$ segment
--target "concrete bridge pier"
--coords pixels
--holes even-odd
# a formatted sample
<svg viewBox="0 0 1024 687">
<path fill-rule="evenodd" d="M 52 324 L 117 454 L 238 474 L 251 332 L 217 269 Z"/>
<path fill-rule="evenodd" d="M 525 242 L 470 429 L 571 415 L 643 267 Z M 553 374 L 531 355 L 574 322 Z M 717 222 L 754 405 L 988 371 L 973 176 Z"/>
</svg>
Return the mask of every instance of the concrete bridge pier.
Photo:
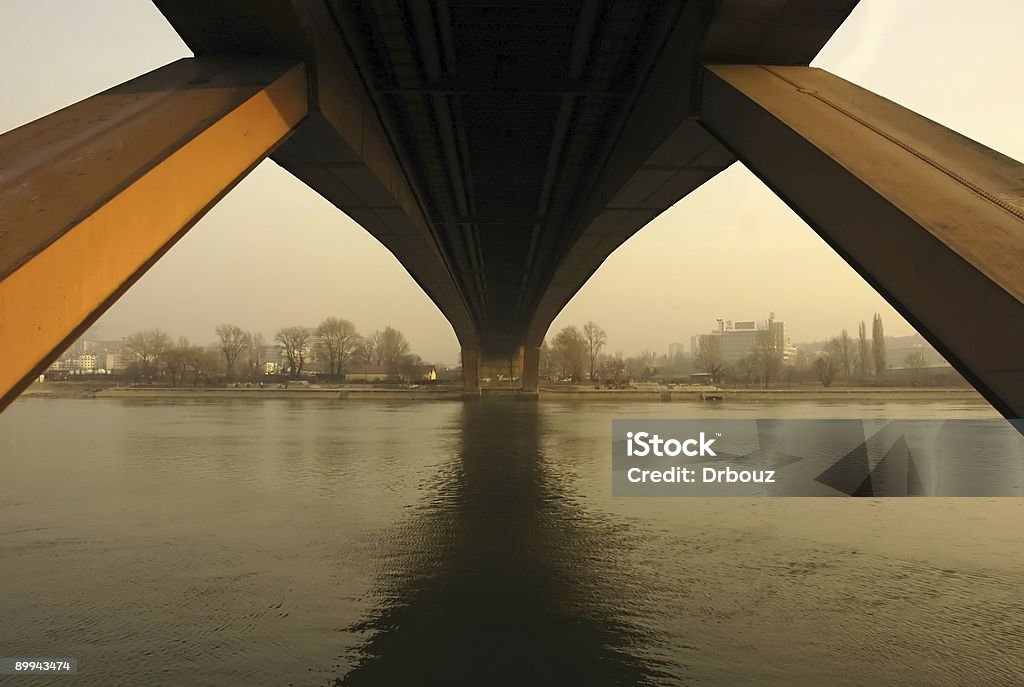
<svg viewBox="0 0 1024 687">
<path fill-rule="evenodd" d="M 1024 417 L 1024 165 L 877 95 L 817 68 L 718 64 L 705 69 L 701 121 L 929 340 L 1006 418 Z"/>
<path fill-rule="evenodd" d="M 522 371 L 521 375 L 522 383 L 521 388 L 524 393 L 533 394 L 538 394 L 539 374 L 540 347 L 526 346 L 519 349 L 522 351 Z"/>
<path fill-rule="evenodd" d="M 495 386 L 495 392 L 507 393 L 513 390 L 526 395 L 537 394 L 540 348 L 521 345 L 514 349 L 510 355 L 504 356 L 478 358 L 478 368 L 477 379 L 482 378 L 501 379 L 506 380 Z M 464 366 L 465 389 L 470 392 L 471 380 L 465 375 L 470 374 Z M 466 349 L 463 349 L 464 362 Z"/>
<path fill-rule="evenodd" d="M 461 352 L 463 379 L 463 390 L 466 395 L 480 395 L 480 353 L 478 349 L 463 347 Z"/>
</svg>

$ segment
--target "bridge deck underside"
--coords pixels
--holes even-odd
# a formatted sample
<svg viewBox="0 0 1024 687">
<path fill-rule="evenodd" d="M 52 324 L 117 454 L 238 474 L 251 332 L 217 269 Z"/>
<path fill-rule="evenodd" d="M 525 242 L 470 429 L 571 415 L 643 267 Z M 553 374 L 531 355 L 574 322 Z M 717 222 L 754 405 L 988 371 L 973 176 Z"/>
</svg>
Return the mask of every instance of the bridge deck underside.
<svg viewBox="0 0 1024 687">
<path fill-rule="evenodd" d="M 156 0 L 160 8 L 197 54 L 209 52 L 282 53 L 297 55 L 311 65 L 314 115 L 273 158 L 364 226 L 388 247 L 449 318 L 463 346 L 476 346 L 493 356 L 511 355 L 519 345 L 538 345 L 554 316 L 614 249 L 651 219 L 733 161 L 733 157 L 695 123 L 702 60 L 807 64 L 853 8 L 854 0 L 755 2 L 638 3 L 625 0 L 526 0 L 508 3 L 454 0 L 431 3 L 402 3 L 386 0 L 246 4 L 235 0 L 216 0 L 201 8 L 178 0 Z"/>
<path fill-rule="evenodd" d="M 0 339 L 17 340 L 20 359 L 0 385 L 2 407 L 267 153 L 363 226 L 389 248 L 449 319 L 463 347 L 467 389 L 477 388 L 480 365 L 520 359 L 524 388 L 536 386 L 538 348 L 551 321 L 612 251 L 646 223 L 740 157 L 926 336 L 1008 418 L 1024 412 L 1019 359 L 1024 283 L 1020 269 L 1024 166 L 832 75 L 805 67 L 852 9 L 855 0 L 694 0 L 683 3 L 637 3 L 626 0 L 441 0 L 431 3 L 312 1 L 158 0 L 157 4 L 197 56 L 158 70 L 0 137 L 14 179 L 0 200 Z M 97 229 L 117 208 L 138 210 L 138 219 L 111 222 L 119 231 L 148 217 L 156 229 L 133 234 L 130 256 L 112 232 L 102 232 L 116 264 L 75 260 L 67 245 Z M 242 80 L 230 85 L 205 76 L 181 82 L 182 70 L 223 68 Z M 183 185 L 161 197 L 137 190 L 163 173 Z M 210 117 L 199 106 L 222 93 L 235 108 Z M 287 66 L 287 77 L 269 84 L 260 74 L 269 65 Z M 175 106 L 138 110 L 144 92 Z M 114 168 L 132 182 L 105 187 Z M 58 151 L 89 142 L 73 159 Z M 52 174 L 70 162 L 76 173 Z"/>
</svg>

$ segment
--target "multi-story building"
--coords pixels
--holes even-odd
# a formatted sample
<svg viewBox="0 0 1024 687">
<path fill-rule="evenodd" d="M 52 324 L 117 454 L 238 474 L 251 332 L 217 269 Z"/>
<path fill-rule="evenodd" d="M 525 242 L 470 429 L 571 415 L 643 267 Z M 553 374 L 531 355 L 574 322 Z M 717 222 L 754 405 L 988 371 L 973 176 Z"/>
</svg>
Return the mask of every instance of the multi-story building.
<svg viewBox="0 0 1024 687">
<path fill-rule="evenodd" d="M 67 356 L 63 356 L 52 363 L 47 370 L 49 372 L 70 372 L 74 367 L 74 359 Z"/>
<path fill-rule="evenodd" d="M 691 337 L 691 353 L 696 356 L 703 346 L 708 346 L 717 351 L 722 363 L 726 365 L 732 365 L 749 356 L 754 355 L 761 346 L 761 337 L 768 336 L 773 349 L 779 352 L 783 363 L 790 364 L 795 358 L 797 349 L 792 343 L 788 335 L 785 323 L 775 319 L 773 312 L 766 322 L 759 324 L 755 321 L 737 321 L 718 319 L 716 329 L 710 333 Z"/>
<path fill-rule="evenodd" d="M 125 371 L 132 363 L 136 361 L 136 356 L 120 352 L 106 353 L 106 369 L 110 372 L 116 374 Z"/>
</svg>

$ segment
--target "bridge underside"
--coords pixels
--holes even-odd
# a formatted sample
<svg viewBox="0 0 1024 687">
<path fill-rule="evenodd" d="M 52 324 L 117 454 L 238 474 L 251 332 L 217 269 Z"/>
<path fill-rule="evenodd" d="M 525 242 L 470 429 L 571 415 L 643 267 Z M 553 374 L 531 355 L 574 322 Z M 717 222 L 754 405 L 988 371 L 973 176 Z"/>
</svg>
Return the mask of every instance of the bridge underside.
<svg viewBox="0 0 1024 687">
<path fill-rule="evenodd" d="M 109 205 L 123 202 L 130 187 L 91 184 L 109 154 L 126 180 L 166 167 L 167 160 L 143 151 L 151 135 L 175 158 L 175 147 L 197 150 L 208 126 L 246 137 L 250 121 L 189 107 L 211 89 L 199 80 L 159 80 L 173 65 L 120 87 L 129 95 L 144 81 L 166 101 L 183 103 L 172 115 L 192 128 L 164 141 L 167 123 L 137 113 L 133 138 L 110 131 L 107 148 L 80 147 L 75 170 L 59 167 L 60 187 L 46 186 L 61 152 L 96 133 L 88 114 L 99 106 L 134 113 L 139 103 L 103 94 L 0 137 L 0 169 L 15 171 L 0 200 L 0 346 L 25 351 L 0 387 L 8 401 L 264 154 L 272 158 L 370 231 L 392 252 L 449 319 L 463 348 L 467 390 L 477 389 L 480 364 L 505 359 L 521 368 L 524 390 L 536 389 L 538 349 L 553 318 L 614 249 L 652 219 L 737 159 L 743 160 L 950 359 L 1005 415 L 1024 415 L 1024 270 L 1023 174 L 1021 165 L 825 72 L 805 67 L 855 6 L 854 0 L 651 3 L 586 0 L 502 3 L 473 0 L 414 3 L 327 0 L 311 3 L 156 0 L 156 4 L 197 56 L 192 65 L 302 65 L 287 94 L 288 114 L 259 144 L 204 190 L 186 184 L 166 191 L 188 210 L 168 216 L 155 233 L 139 231 L 115 239 L 137 247 L 137 255 L 116 269 L 95 274 L 87 264 L 65 274 L 43 259 Z M 95 294 L 68 310 L 65 295 L 79 283 L 95 284 Z M 254 96 L 243 79 L 227 99 Z"/>
</svg>

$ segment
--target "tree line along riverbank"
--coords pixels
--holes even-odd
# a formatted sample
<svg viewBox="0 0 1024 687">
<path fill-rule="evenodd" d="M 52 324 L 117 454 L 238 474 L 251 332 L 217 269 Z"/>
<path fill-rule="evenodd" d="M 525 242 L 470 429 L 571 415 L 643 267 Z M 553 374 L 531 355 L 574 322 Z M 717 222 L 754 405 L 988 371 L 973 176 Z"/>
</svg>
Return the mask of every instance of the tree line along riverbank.
<svg viewBox="0 0 1024 687">
<path fill-rule="evenodd" d="M 869 401 L 948 400 L 983 401 L 982 397 L 973 388 L 953 387 L 798 387 L 771 389 L 717 389 L 713 387 L 669 387 L 654 385 L 625 389 L 613 389 L 571 385 L 546 385 L 535 396 L 540 399 L 597 401 L 606 400 L 759 402 L 787 399 Z M 331 400 L 346 399 L 413 399 L 432 400 L 459 399 L 466 397 L 459 385 L 433 385 L 410 388 L 376 387 L 369 385 L 314 385 L 214 386 L 202 387 L 122 386 L 92 382 L 37 382 L 24 392 L 25 397 L 49 398 L 318 398 Z M 482 389 L 482 396 L 521 396 L 517 389 L 495 387 Z"/>
</svg>

